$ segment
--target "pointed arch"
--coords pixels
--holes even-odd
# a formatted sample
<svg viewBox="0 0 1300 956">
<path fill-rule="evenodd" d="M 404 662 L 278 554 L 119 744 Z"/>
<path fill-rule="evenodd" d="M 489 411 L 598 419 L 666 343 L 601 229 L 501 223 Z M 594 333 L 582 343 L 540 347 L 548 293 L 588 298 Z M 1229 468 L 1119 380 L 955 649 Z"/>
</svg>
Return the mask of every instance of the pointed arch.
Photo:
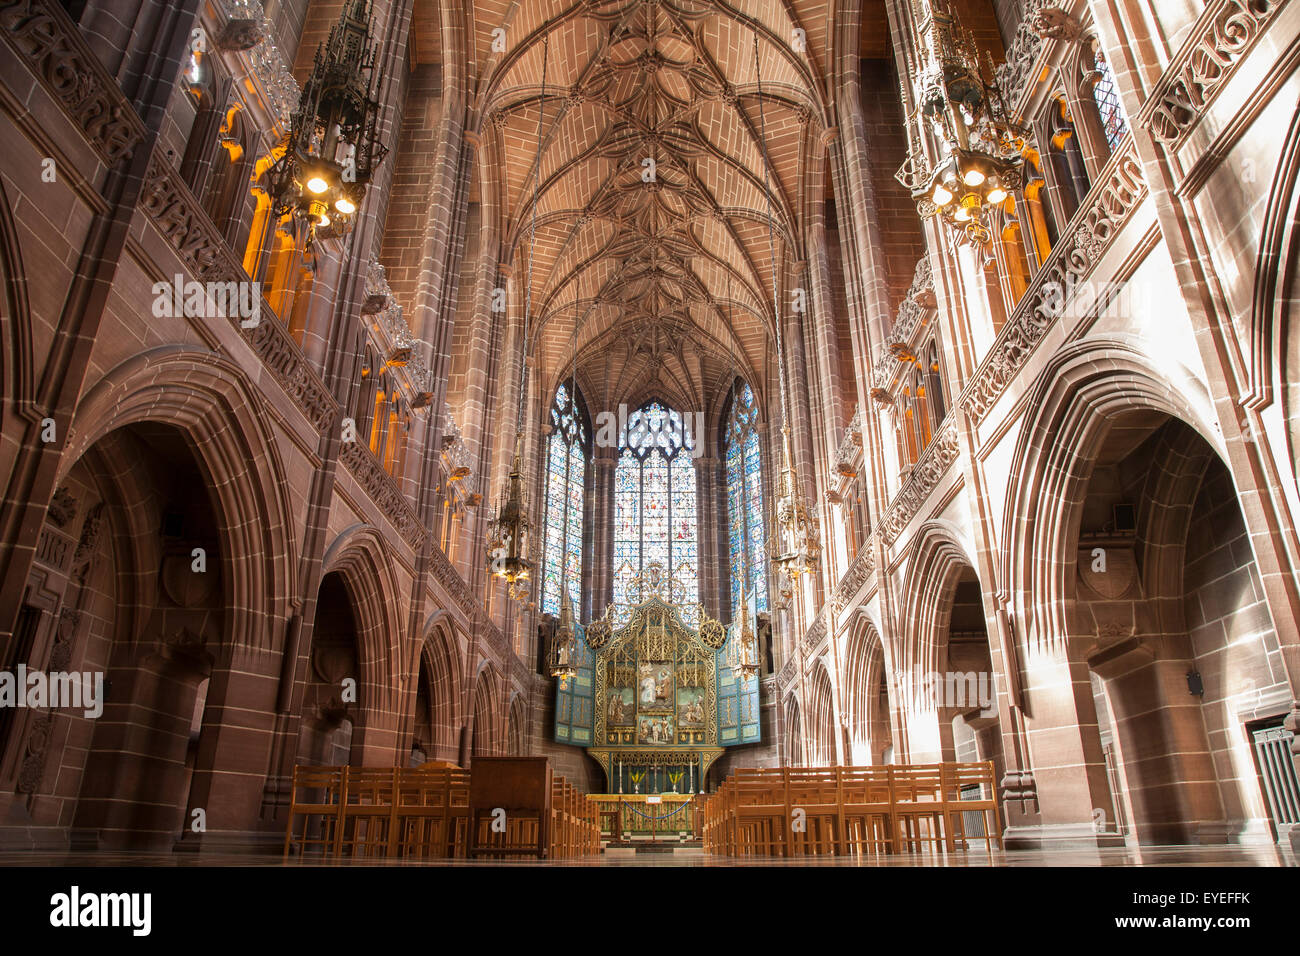
<svg viewBox="0 0 1300 956">
<path fill-rule="evenodd" d="M 356 618 L 359 663 L 365 696 L 361 698 L 366 713 L 391 712 L 396 709 L 393 662 L 406 660 L 401 651 L 400 600 L 394 567 L 395 561 L 386 538 L 374 526 L 357 524 L 343 530 L 322 557 L 322 576 L 336 572 L 342 577 Z"/>
<path fill-rule="evenodd" d="M 1113 423 L 1122 416 L 1141 411 L 1161 413 L 1188 423 L 1226 461 L 1226 454 L 1209 393 L 1191 371 L 1177 365 L 1163 372 L 1152 365 L 1144 352 L 1124 338 L 1088 339 L 1063 348 L 1043 371 L 1027 406 L 1035 411 L 1022 427 L 1014 451 L 1002 525 L 1002 580 L 1008 591 L 1019 644 L 1026 650 L 1068 634 L 1070 584 L 1076 576 L 1077 552 L 1074 547 L 1092 465 Z"/>
<path fill-rule="evenodd" d="M 583 543 L 588 465 L 591 457 L 591 427 L 585 404 L 579 391 L 570 383 L 562 382 L 557 385 L 549 412 L 550 433 L 546 441 L 544 516 L 544 544 L 542 558 L 541 613 L 559 615 L 562 588 L 566 587 L 575 608 L 581 614 L 583 587 Z"/>
<path fill-rule="evenodd" d="M 734 615 L 738 611 L 742 578 L 746 595 L 754 601 L 755 610 L 760 613 L 769 610 L 767 539 L 763 487 L 763 443 L 759 431 L 760 411 L 754 389 L 738 377 L 730 388 L 724 412 L 721 444 L 725 479 L 730 606 Z"/>
<path fill-rule="evenodd" d="M 84 394 L 73 416 L 55 485 L 60 484 L 83 454 L 110 431 L 136 422 L 155 421 L 179 427 L 192 447 L 218 508 L 220 526 L 227 545 L 223 552 L 229 638 L 236 646 L 273 647 L 283 640 L 283 623 L 297 606 L 298 578 L 289 499 L 290 487 L 273 430 L 256 389 L 239 366 L 219 354 L 182 346 L 169 346 L 147 351 L 117 366 Z"/>
</svg>

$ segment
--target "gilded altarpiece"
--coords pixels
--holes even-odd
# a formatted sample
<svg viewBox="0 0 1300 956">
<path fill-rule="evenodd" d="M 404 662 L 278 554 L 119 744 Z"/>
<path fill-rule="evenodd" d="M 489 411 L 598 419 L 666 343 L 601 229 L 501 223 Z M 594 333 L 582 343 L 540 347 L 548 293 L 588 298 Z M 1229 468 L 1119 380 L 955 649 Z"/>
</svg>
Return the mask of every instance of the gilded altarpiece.
<svg viewBox="0 0 1300 956">
<path fill-rule="evenodd" d="M 582 651 L 576 676 L 563 681 L 557 691 L 556 740 L 575 744 L 587 735 L 566 719 L 573 714 L 579 699 L 590 692 L 591 742 L 586 751 L 605 769 L 608 793 L 696 792 L 702 789 L 705 774 L 726 746 L 759 741 L 757 679 L 739 679 L 728 666 L 724 651 L 729 629 L 701 612 L 699 629 L 688 626 L 678 606 L 664 598 L 669 587 L 646 587 L 646 599 L 616 615 L 611 607 L 604 617 L 582 628 Z M 658 575 L 651 574 L 650 582 L 658 584 Z"/>
</svg>

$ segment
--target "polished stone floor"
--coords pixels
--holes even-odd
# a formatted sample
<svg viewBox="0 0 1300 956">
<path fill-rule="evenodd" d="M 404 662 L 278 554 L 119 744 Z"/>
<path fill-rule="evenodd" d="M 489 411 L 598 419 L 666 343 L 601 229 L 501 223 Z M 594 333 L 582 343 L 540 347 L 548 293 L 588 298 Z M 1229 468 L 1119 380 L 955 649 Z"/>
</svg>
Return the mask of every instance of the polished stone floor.
<svg viewBox="0 0 1300 956">
<path fill-rule="evenodd" d="M 544 861 L 540 865 L 597 867 L 606 866 L 727 866 L 760 867 L 814 866 L 823 867 L 1131 867 L 1139 866 L 1172 867 L 1295 867 L 1300 861 L 1289 846 L 1218 846 L 1129 847 L 1065 850 L 974 851 L 940 854 L 907 854 L 861 858 L 850 857 L 742 858 L 707 855 L 699 850 L 677 850 L 673 852 L 615 852 L 588 859 Z M 168 854 L 118 851 L 112 852 L 0 852 L 0 867 L 30 866 L 49 867 L 99 867 L 318 866 L 427 866 L 484 867 L 519 865 L 513 861 L 440 860 L 436 861 L 348 860 L 333 863 L 316 858 L 283 860 L 279 855 L 220 852 Z M 530 860 L 524 865 L 538 865 Z"/>
</svg>

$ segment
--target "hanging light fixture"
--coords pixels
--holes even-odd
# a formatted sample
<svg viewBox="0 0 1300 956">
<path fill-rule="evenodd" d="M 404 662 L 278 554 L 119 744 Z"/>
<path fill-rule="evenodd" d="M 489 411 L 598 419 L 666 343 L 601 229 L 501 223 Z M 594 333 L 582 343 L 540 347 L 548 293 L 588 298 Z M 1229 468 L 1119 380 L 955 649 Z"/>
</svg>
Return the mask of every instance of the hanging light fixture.
<svg viewBox="0 0 1300 956">
<path fill-rule="evenodd" d="M 562 592 L 559 621 L 554 634 L 551 651 L 551 675 L 564 682 L 576 675 L 576 659 L 578 651 L 575 617 L 571 599 L 566 587 Z"/>
<path fill-rule="evenodd" d="M 524 436 L 523 411 L 526 400 L 528 334 L 531 315 L 532 277 L 536 246 L 537 205 L 540 183 L 540 171 L 549 41 L 549 36 L 543 40 L 543 62 L 535 166 L 535 179 L 532 205 L 530 246 L 525 295 L 525 313 L 520 336 L 518 402 L 515 445 L 513 462 L 495 520 L 489 525 L 487 540 L 487 564 L 491 573 L 507 582 L 507 592 L 511 599 L 526 601 L 533 562 L 528 558 L 532 524 L 528 514 L 522 464 L 522 456 Z"/>
<path fill-rule="evenodd" d="M 1022 155 L 1028 130 L 1011 122 L 999 87 L 985 78 L 974 37 L 961 24 L 946 0 L 920 0 L 919 47 L 922 59 L 913 82 L 918 92 L 909 157 L 895 176 L 910 191 L 922 217 L 938 216 L 957 233 L 960 241 L 983 246 L 992 237 L 987 215 L 1022 184 Z M 987 70 L 992 73 L 991 59 L 986 56 Z"/>
<path fill-rule="evenodd" d="M 267 187 L 276 217 L 291 215 L 308 228 L 308 246 L 320 230 L 328 230 L 332 236 L 346 233 L 361 203 L 367 184 L 388 150 L 378 136 L 379 104 L 377 99 L 378 79 L 375 68 L 375 46 L 370 30 L 370 0 L 348 0 L 326 43 L 317 48 L 311 73 L 303 87 L 297 110 L 293 114 L 284 154 L 267 172 Z"/>
<path fill-rule="evenodd" d="M 774 235 L 775 212 L 770 183 L 770 163 L 768 157 L 758 39 L 755 33 L 754 48 L 760 120 L 760 135 L 764 165 L 764 185 L 769 211 L 768 223 L 769 251 L 772 273 L 773 299 L 782 419 L 782 459 L 774 497 L 773 520 L 768 539 L 769 557 L 777 571 L 791 579 L 813 571 L 818 567 L 821 548 L 817 528 L 802 491 L 790 444 L 790 415 L 786 376 L 786 367 Z"/>
<path fill-rule="evenodd" d="M 727 647 L 727 663 L 734 673 L 743 679 L 747 680 L 757 675 L 759 668 L 755 636 L 750 620 L 748 604 L 742 577 L 738 615 L 734 623 Z"/>
</svg>

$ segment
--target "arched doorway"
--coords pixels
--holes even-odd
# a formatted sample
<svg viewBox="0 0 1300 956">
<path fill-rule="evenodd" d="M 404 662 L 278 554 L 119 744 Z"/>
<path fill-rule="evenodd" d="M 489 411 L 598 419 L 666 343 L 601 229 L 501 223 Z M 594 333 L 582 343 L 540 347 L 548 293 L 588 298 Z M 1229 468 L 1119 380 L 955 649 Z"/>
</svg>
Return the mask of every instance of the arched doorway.
<svg viewBox="0 0 1300 956">
<path fill-rule="evenodd" d="M 64 475 L 47 512 L 28 594 L 6 664 L 52 675 L 72 675 L 83 686 L 80 707 L 50 699 L 46 708 L 0 713 L 0 738 L 4 743 L 4 774 L 16 792 L 9 816 L 24 815 L 32 826 L 66 827 L 77 845 L 167 848 L 183 833 L 204 721 L 209 680 L 230 627 L 228 568 L 222 521 L 206 473 L 186 432 L 176 426 L 143 420 L 108 432 L 85 451 Z"/>
<path fill-rule="evenodd" d="M 323 576 L 319 590 L 306 689 L 304 693 L 297 759 L 298 765 L 335 766 L 353 763 L 353 734 L 362 703 L 361 697 L 365 689 L 360 675 L 359 636 L 358 622 L 343 573 L 335 571 Z"/>
</svg>

